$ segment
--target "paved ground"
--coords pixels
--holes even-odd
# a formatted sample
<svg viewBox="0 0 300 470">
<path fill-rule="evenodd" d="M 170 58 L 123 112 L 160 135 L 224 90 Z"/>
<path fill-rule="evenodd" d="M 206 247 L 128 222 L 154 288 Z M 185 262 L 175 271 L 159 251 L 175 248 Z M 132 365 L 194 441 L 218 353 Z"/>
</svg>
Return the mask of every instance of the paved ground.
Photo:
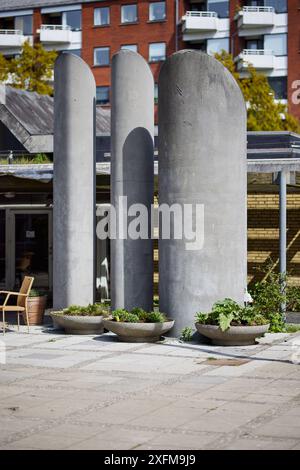
<svg viewBox="0 0 300 470">
<path fill-rule="evenodd" d="M 268 335 L 257 346 L 225 348 L 169 340 L 158 344 L 128 344 L 118 342 L 113 335 L 94 336 L 68 336 L 35 326 L 29 334 L 10 331 L 4 338 L 7 348 L 7 363 L 0 366 L 0 449 L 243 449 L 300 449 L 300 366 L 291 362 L 294 341 L 300 342 L 300 335 Z M 235 358 L 249 361 L 238 366 L 222 365 L 212 358 L 229 360 Z"/>
</svg>

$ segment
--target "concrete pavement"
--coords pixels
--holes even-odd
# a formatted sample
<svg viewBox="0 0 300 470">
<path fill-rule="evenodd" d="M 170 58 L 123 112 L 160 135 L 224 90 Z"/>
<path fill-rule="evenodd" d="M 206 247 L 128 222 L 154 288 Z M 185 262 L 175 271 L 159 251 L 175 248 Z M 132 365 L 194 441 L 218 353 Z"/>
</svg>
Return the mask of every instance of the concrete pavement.
<svg viewBox="0 0 300 470">
<path fill-rule="evenodd" d="M 151 450 L 160 449 L 300 449 L 300 366 L 291 362 L 292 355 L 298 347 L 292 344 L 298 341 L 300 349 L 300 335 L 267 335 L 258 345 L 245 347 L 218 347 L 196 343 L 183 343 L 170 339 L 158 344 L 131 344 L 118 342 L 113 335 L 91 336 L 67 336 L 49 328 L 33 327 L 28 335 L 23 328 L 18 334 L 12 326 L 9 333 L 0 338 L 6 344 L 6 364 L 0 364 L 0 449 L 147 449 Z M 241 360 L 233 365 L 232 359 Z"/>
</svg>

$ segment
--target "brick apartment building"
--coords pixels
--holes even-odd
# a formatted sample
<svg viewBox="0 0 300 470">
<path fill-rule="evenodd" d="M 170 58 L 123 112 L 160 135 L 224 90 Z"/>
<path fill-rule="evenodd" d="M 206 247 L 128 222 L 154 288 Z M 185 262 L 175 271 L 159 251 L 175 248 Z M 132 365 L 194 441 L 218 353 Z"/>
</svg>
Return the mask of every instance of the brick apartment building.
<svg viewBox="0 0 300 470">
<path fill-rule="evenodd" d="M 96 80 L 98 104 L 109 105 L 110 74 L 111 56 L 123 47 L 138 51 L 149 63 L 156 83 L 161 65 L 167 56 L 181 48 L 194 48 L 213 54 L 224 49 L 232 53 L 242 76 L 247 73 L 247 63 L 251 62 L 257 70 L 266 75 L 278 99 L 287 101 L 291 112 L 300 119 L 300 106 L 298 92 L 300 88 L 300 0 L 128 0 L 0 0 L 0 52 L 8 57 L 18 54 L 24 41 L 28 39 L 32 42 L 41 41 L 45 48 L 61 51 L 67 50 L 80 55 L 91 67 Z"/>
</svg>

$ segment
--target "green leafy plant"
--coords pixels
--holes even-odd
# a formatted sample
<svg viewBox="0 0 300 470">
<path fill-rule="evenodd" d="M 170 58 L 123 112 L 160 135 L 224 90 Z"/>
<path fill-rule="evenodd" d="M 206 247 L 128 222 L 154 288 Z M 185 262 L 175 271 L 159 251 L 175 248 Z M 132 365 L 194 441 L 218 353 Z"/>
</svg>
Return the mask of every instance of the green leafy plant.
<svg viewBox="0 0 300 470">
<path fill-rule="evenodd" d="M 287 310 L 289 311 L 296 312 L 300 312 L 300 287 L 298 286 L 287 286 L 286 295 L 287 299 Z"/>
<path fill-rule="evenodd" d="M 109 311 L 109 310 L 105 305 L 96 303 L 97 304 L 89 304 L 88 306 L 84 306 L 72 305 L 69 307 L 54 313 L 58 314 L 72 316 L 108 316 L 110 312 Z"/>
<path fill-rule="evenodd" d="M 287 298 L 286 294 L 282 291 L 282 284 L 287 282 L 287 276 L 276 272 L 273 265 L 269 265 L 266 269 L 265 276 L 263 280 L 256 283 L 254 287 L 250 287 L 249 290 L 253 299 L 253 304 L 260 313 L 270 321 L 270 332 L 285 332 L 285 325 L 282 313 L 281 311 L 282 305 L 286 303 Z"/>
<path fill-rule="evenodd" d="M 192 340 L 193 333 L 193 329 L 190 327 L 186 327 L 182 329 L 180 339 L 181 341 L 188 342 Z"/>
<path fill-rule="evenodd" d="M 166 316 L 162 313 L 157 311 L 147 312 L 140 308 L 135 307 L 130 311 L 123 309 L 117 309 L 112 312 L 112 320 L 119 322 L 125 322 L 146 323 L 160 323 L 166 321 Z"/>
<path fill-rule="evenodd" d="M 46 295 L 45 291 L 43 291 L 35 289 L 31 289 L 30 294 L 29 292 L 29 297 L 33 298 L 34 297 L 42 297 Z"/>
<path fill-rule="evenodd" d="M 241 306 L 236 302 L 229 298 L 216 302 L 213 306 L 211 312 L 207 313 L 200 312 L 196 314 L 195 319 L 197 323 L 213 325 L 218 325 L 223 332 L 229 329 L 230 326 L 251 326 L 267 324 L 269 323 L 269 319 L 265 316 L 254 306 Z"/>
</svg>

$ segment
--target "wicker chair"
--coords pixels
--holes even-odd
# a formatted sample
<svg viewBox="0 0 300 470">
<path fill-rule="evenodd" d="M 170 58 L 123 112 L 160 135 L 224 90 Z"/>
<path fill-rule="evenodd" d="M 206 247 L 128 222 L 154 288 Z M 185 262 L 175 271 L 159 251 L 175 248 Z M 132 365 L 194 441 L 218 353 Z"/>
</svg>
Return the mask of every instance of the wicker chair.
<svg viewBox="0 0 300 470">
<path fill-rule="evenodd" d="M 6 295 L 4 302 L 0 307 L 0 312 L 2 309 L 2 314 L 3 334 L 5 334 L 5 314 L 12 312 L 17 312 L 18 324 L 18 329 L 19 331 L 20 321 L 19 317 L 21 313 L 25 312 L 27 321 L 28 331 L 29 333 L 29 321 L 27 307 L 27 301 L 34 279 L 35 278 L 26 276 L 24 278 L 19 292 L 4 291 L 0 291 L 0 294 Z M 12 296 L 18 297 L 15 305 L 7 305 L 8 300 Z"/>
</svg>

